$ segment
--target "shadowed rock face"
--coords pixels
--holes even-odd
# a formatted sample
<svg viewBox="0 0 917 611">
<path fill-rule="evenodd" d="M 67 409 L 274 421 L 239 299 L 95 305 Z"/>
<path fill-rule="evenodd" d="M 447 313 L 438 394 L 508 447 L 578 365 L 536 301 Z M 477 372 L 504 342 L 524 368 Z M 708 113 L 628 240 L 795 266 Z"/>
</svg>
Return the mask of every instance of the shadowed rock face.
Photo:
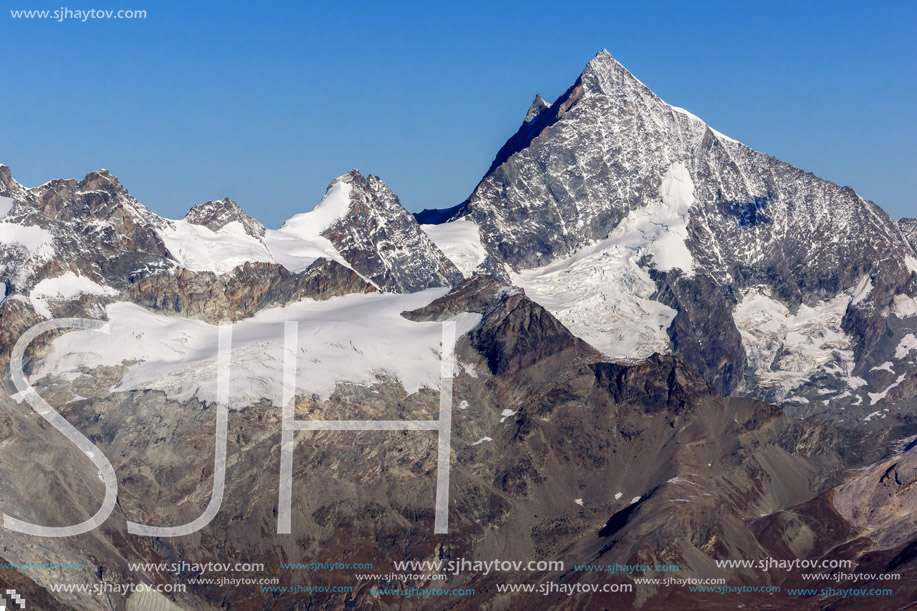
<svg viewBox="0 0 917 611">
<path fill-rule="evenodd" d="M 478 276 L 422 309 L 404 314 L 410 320 L 442 320 L 469 310 L 483 314 L 480 325 L 459 340 L 454 393 L 450 533 L 432 536 L 436 436 L 425 432 L 297 433 L 294 465 L 293 536 L 275 536 L 280 411 L 267 402 L 230 414 L 229 469 L 223 507 L 214 522 L 194 537 L 156 540 L 125 535 L 124 519 L 172 525 L 195 518 L 209 496 L 214 409 L 196 402 L 176 403 L 153 391 L 110 393 L 123 369 L 91 370 L 69 383 L 53 380 L 38 390 L 108 455 L 120 477 L 119 510 L 101 530 L 81 540 L 42 540 L 45 552 L 56 557 L 94 559 L 113 581 L 128 577 L 126 562 L 210 561 L 217 549 L 222 561 L 260 560 L 294 584 L 300 577 L 278 569 L 281 562 L 320 557 L 348 562 L 373 561 L 379 574 L 392 570 L 386 563 L 399 559 L 518 558 L 563 559 L 565 573 L 467 574 L 428 584 L 432 587 L 474 587 L 479 594 L 466 600 L 403 601 L 373 598 L 367 589 L 378 584 L 335 573 L 310 576 L 310 582 L 354 585 L 353 608 L 473 609 L 510 604 L 495 592 L 495 583 L 604 583 L 628 578 L 572 571 L 574 564 L 672 563 L 681 565 L 680 577 L 724 576 L 713 559 L 783 557 L 769 542 L 794 537 L 793 524 L 776 522 L 763 533 L 755 526 L 819 499 L 844 480 L 847 469 L 879 460 L 887 445 L 883 433 L 850 434 L 825 421 L 788 419 L 779 409 L 748 399 L 725 399 L 676 357 L 658 355 L 636 364 L 608 363 L 522 292 L 490 278 Z M 73 460 L 67 444 L 50 446 L 22 408 L 1 397 L 0 445 L 11 459 L 0 464 L 0 487 L 8 491 L 8 512 L 46 521 L 67 522 L 79 506 L 91 507 L 102 491 L 87 460 Z M 382 378 L 371 388 L 341 384 L 330 398 L 297 397 L 297 419 L 435 419 L 440 399 L 434 390 L 407 395 L 397 382 Z M 230 590 L 201 586 L 175 598 L 183 608 L 296 608 L 299 598 L 263 593 L 257 586 Z M 634 605 L 647 609 L 678 607 L 680 588 L 641 587 L 629 595 L 587 595 L 576 599 L 585 609 Z M 34 474 L 28 483 L 17 476 L 39 443 L 62 468 Z M 568 596 L 533 594 L 514 597 L 511 604 L 550 609 L 569 609 Z M 727 574 L 731 583 L 765 584 L 773 574 Z M 310 607 L 335 607 L 341 599 L 319 595 L 310 598 Z M 813 534 L 813 542 L 828 550 L 830 532 Z M 860 523 L 840 517 L 838 523 L 855 533 Z M 727 608 L 719 595 L 710 598 L 710 609 Z M 911 596 L 914 587 L 904 583 L 901 596 Z M 18 537 L 8 534 L 13 551 Z"/>
</svg>

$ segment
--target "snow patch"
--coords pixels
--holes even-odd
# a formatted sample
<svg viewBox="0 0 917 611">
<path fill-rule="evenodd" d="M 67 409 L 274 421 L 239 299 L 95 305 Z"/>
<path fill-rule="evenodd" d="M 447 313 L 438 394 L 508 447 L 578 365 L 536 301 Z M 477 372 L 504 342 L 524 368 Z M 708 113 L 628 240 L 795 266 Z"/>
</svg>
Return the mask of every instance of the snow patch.
<svg viewBox="0 0 917 611">
<path fill-rule="evenodd" d="M 338 181 L 330 186 L 320 202 L 312 211 L 295 215 L 285 222 L 281 229 L 289 233 L 294 234 L 302 238 L 319 237 L 321 233 L 346 216 L 350 208 L 351 202 L 350 195 L 352 191 L 352 185 L 343 181 Z"/>
<path fill-rule="evenodd" d="M 870 371 L 887 371 L 891 373 L 894 373 L 893 363 L 890 361 L 886 361 L 881 365 L 871 368 Z"/>
<path fill-rule="evenodd" d="M 470 444 L 473 446 L 477 446 L 483 444 L 484 442 L 488 442 L 493 441 L 491 437 L 486 436 Z"/>
<path fill-rule="evenodd" d="M 899 318 L 906 318 L 917 317 L 917 298 L 899 294 L 894 297 L 892 312 Z"/>
<path fill-rule="evenodd" d="M 319 258 L 332 259 L 350 268 L 330 241 L 320 234 L 347 214 L 350 204 L 351 184 L 340 181 L 333 184 L 312 211 L 292 216 L 279 230 L 267 230 L 262 240 L 249 235 L 238 220 L 227 224 L 218 231 L 182 220 L 165 222 L 157 231 L 170 252 L 180 265 L 192 271 L 209 271 L 217 273 L 226 273 L 247 262 L 270 262 L 279 264 L 293 272 L 302 272 Z"/>
<path fill-rule="evenodd" d="M 621 492 L 619 492 L 615 494 L 614 497 L 615 500 L 619 500 L 623 495 L 623 493 Z"/>
<path fill-rule="evenodd" d="M 899 360 L 906 358 L 911 352 L 917 350 L 917 338 L 913 333 L 909 333 L 903 337 L 896 348 L 895 358 Z"/>
<path fill-rule="evenodd" d="M 486 251 L 482 244 L 478 225 L 467 216 L 457 220 L 437 225 L 419 225 L 424 232 L 455 266 L 467 277 L 472 275 L 479 265 L 483 263 L 486 257 Z"/>
<path fill-rule="evenodd" d="M 667 480 L 667 483 L 676 484 L 684 484 L 697 485 L 682 475 L 679 475 L 674 477 Z"/>
<path fill-rule="evenodd" d="M 59 276 L 40 281 L 30 292 L 29 299 L 35 311 L 46 318 L 51 318 L 51 313 L 48 304 L 48 300 L 71 300 L 82 294 L 91 294 L 107 296 L 117 295 L 118 291 L 109 287 L 103 286 L 84 276 L 79 276 L 73 272 L 67 272 Z"/>
<path fill-rule="evenodd" d="M 637 214 L 632 230 L 640 232 L 648 242 L 647 249 L 652 256 L 657 269 L 668 272 L 678 267 L 689 274 L 693 273 L 694 261 L 685 243 L 690 207 L 695 203 L 694 184 L 684 163 L 676 162 L 671 165 L 664 176 L 660 188 L 661 206 L 650 206 L 642 210 L 643 214 Z"/>
<path fill-rule="evenodd" d="M 873 285 L 870 277 L 866 274 L 859 282 L 853 293 L 850 303 L 855 305 L 862 301 L 873 291 Z"/>
<path fill-rule="evenodd" d="M 572 332 L 612 359 L 643 359 L 656 352 L 668 353 L 669 338 L 666 332 L 677 314 L 675 310 L 650 298 L 656 291 L 655 283 L 638 263 L 640 252 L 629 245 L 620 225 L 610 237 L 571 256 L 541 268 L 526 270 L 511 276 L 511 283 L 522 287 L 530 298 L 551 312 Z"/>
<path fill-rule="evenodd" d="M 12 209 L 13 205 L 13 199 L 5 196 L 0 196 L 0 220 L 4 219 L 9 213 Z"/>
<path fill-rule="evenodd" d="M 517 413 L 517 412 L 512 410 L 506 409 L 505 409 L 501 412 L 501 416 L 500 423 L 504 423 L 507 418 L 511 417 Z"/>
<path fill-rule="evenodd" d="M 54 255 L 52 234 L 39 226 L 26 226 L 4 221 L 0 225 L 0 244 L 6 245 L 17 245 L 27 250 L 31 257 L 49 258 Z"/>
<path fill-rule="evenodd" d="M 904 260 L 906 266 L 909 271 L 913 273 L 917 273 L 917 259 L 910 256 L 906 256 Z"/>
<path fill-rule="evenodd" d="M 584 506 L 584 501 L 582 498 L 578 498 L 573 500 L 574 503 L 582 507 Z"/>
<path fill-rule="evenodd" d="M 586 247 L 569 257 L 542 267 L 511 274 L 512 283 L 523 288 L 529 297 L 547 309 L 575 334 L 609 357 L 615 359 L 643 359 L 656 352 L 669 352 L 669 338 L 666 331 L 677 314 L 675 310 L 650 298 L 656 293 L 656 285 L 638 262 L 647 254 L 657 269 L 664 271 L 679 268 L 693 275 L 694 261 L 685 243 L 689 210 L 694 202 L 694 186 L 685 164 L 675 163 L 670 166 L 661 183 L 658 201 L 629 213 L 614 229 L 608 238 Z"/>
<path fill-rule="evenodd" d="M 870 400 L 870 405 L 874 405 L 887 396 L 888 392 L 898 386 L 907 378 L 907 374 L 902 374 L 898 379 L 884 390 L 878 393 L 868 393 Z"/>
<path fill-rule="evenodd" d="M 300 272 L 306 269 L 319 258 L 331 259 L 349 268 L 351 267 L 328 239 L 320 236 L 303 236 L 299 235 L 285 225 L 278 230 L 266 230 L 264 241 L 275 262 L 283 266 L 292 272 Z"/>
<path fill-rule="evenodd" d="M 192 271 L 208 271 L 218 273 L 226 273 L 247 262 L 273 262 L 273 257 L 264 242 L 248 234 L 241 222 L 235 221 L 228 223 L 217 232 L 205 226 L 180 220 L 167 222 L 157 230 L 167 249 L 181 266 Z"/>
<path fill-rule="evenodd" d="M 640 501 L 642 497 L 640 496 L 636 496 L 632 498 L 630 502 L 631 505 L 636 503 Z"/>
</svg>

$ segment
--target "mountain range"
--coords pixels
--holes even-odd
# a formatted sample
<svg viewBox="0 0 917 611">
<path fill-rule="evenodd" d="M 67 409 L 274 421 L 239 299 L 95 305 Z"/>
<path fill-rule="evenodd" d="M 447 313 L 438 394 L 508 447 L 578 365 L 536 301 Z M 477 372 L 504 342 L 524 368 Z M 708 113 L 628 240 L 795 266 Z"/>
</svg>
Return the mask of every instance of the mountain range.
<svg viewBox="0 0 917 611">
<path fill-rule="evenodd" d="M 864 572 L 902 574 L 887 608 L 901 608 L 917 594 L 917 518 L 908 510 L 917 499 L 917 220 L 892 218 L 855 192 L 751 149 L 656 95 L 603 50 L 560 97 L 549 105 L 539 94 L 472 193 L 455 207 L 410 214 L 380 178 L 353 170 L 333 180 L 315 208 L 269 230 L 228 199 L 197 204 L 180 221 L 160 217 L 137 201 L 107 170 L 26 189 L 0 164 L 0 363 L 5 369 L 0 410 L 2 512 L 43 522 L 75 522 L 103 496 L 94 467 L 34 417 L 9 381 L 9 361 L 16 339 L 41 320 L 64 317 L 103 318 L 109 335 L 85 331 L 45 335 L 26 352 L 30 381 L 49 402 L 109 456 L 120 481 L 117 513 L 101 529 L 79 539 L 39 539 L 0 530 L 0 557 L 14 563 L 39 553 L 84 563 L 87 572 L 130 581 L 129 562 L 204 559 L 208 554 L 279 565 L 306 557 L 440 559 L 502 556 L 563 559 L 567 570 L 524 576 L 545 583 L 600 583 L 606 576 L 572 570 L 576 564 L 678 564 L 683 578 L 716 579 L 721 559 L 850 559 Z M 431 538 L 437 446 L 423 433 L 320 432 L 297 436 L 292 538 L 276 534 L 283 329 L 286 320 L 297 320 L 303 372 L 295 381 L 298 419 L 426 420 L 439 411 L 439 325 L 454 320 L 459 334 L 454 382 L 451 530 L 447 536 Z M 233 323 L 229 481 L 219 517 L 192 539 L 148 539 L 126 535 L 125 521 L 184 523 L 199 515 L 210 492 L 212 406 L 219 401 L 214 354 L 219 323 Z M 294 597 L 248 586 L 230 591 L 202 584 L 157 605 L 192 609 L 343 608 L 334 596 Z M 734 608 L 734 599 L 644 583 L 627 596 L 595 594 L 576 599 L 581 609 L 626 604 L 644 608 Z M 437 600 L 436 608 L 511 608 L 500 575 L 456 575 L 449 587 L 474 587 L 473 600 Z M 48 575 L 13 576 L 35 597 L 51 597 L 63 609 L 131 608 L 130 603 L 49 592 Z M 752 608 L 846 608 L 856 600 L 752 595 Z M 742 570 L 728 574 L 732 585 L 793 587 L 801 575 Z M 401 608 L 400 602 L 370 597 L 366 580 L 356 584 L 352 608 Z M 568 598 L 529 594 L 511 603 L 566 609 Z M 169 577 L 152 569 L 142 576 L 158 583 Z"/>
</svg>

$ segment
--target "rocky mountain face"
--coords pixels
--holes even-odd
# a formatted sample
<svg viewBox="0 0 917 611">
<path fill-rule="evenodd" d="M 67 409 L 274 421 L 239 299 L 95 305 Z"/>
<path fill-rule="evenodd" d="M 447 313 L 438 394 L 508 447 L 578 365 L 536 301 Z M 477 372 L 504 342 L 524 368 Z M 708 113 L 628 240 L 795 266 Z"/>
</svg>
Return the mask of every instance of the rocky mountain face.
<svg viewBox="0 0 917 611">
<path fill-rule="evenodd" d="M 27 189 L 18 184 L 11 176 L 9 169 L 4 165 L 0 169 L 0 195 L 12 199 L 12 207 L 0 221 L 4 247 L 0 261 L 0 279 L 6 286 L 6 295 L 25 294 L 40 281 L 71 272 L 97 284 L 123 290 L 134 280 L 154 271 L 171 267 L 168 251 L 156 230 L 156 216 L 130 196 L 117 179 L 104 170 L 90 173 L 82 180 L 53 180 L 38 187 Z"/>
<path fill-rule="evenodd" d="M 356 169 L 333 181 L 328 190 L 339 184 L 347 185 L 347 200 L 329 217 L 299 219 L 299 225 L 311 224 L 304 235 L 275 236 L 228 199 L 194 206 L 181 222 L 160 218 L 130 196 L 115 177 L 104 170 L 88 174 L 84 180 L 56 180 L 28 190 L 12 179 L 9 168 L 0 165 L 0 196 L 10 203 L 0 220 L 0 235 L 3 239 L 0 278 L 5 286 L 3 296 L 26 295 L 42 280 L 51 280 L 69 272 L 82 279 L 68 294 L 124 290 L 147 276 L 166 270 L 210 271 L 207 263 L 189 258 L 196 241 L 213 241 L 215 250 L 234 240 L 249 249 L 230 253 L 244 263 L 284 261 L 266 269 L 302 271 L 316 259 L 308 249 L 318 249 L 310 241 L 328 239 L 337 258 L 384 291 L 410 292 L 437 286 L 451 286 L 462 280 L 462 274 L 426 235 L 388 187 L 376 176 L 363 177 Z M 286 243 L 295 240 L 301 252 L 284 253 Z M 203 228 L 188 233 L 188 225 Z M 230 231 L 237 224 L 242 234 Z"/>
<path fill-rule="evenodd" d="M 644 358 L 656 350 L 677 354 L 696 369 L 723 395 L 742 394 L 777 402 L 795 413 L 823 413 L 835 417 L 909 420 L 917 407 L 912 400 L 888 402 L 885 393 L 917 375 L 908 345 L 917 325 L 915 302 L 917 255 L 904 234 L 911 225 L 898 225 L 876 205 L 854 192 L 756 151 L 716 131 L 687 111 L 668 105 L 604 51 L 593 59 L 573 85 L 550 106 L 537 98 L 520 128 L 498 152 L 490 170 L 465 203 L 438 215 L 428 210 L 421 218 L 431 223 L 466 217 L 476 221 L 489 258 L 478 268 L 521 286 L 605 354 L 615 358 Z M 647 338 L 636 346 L 621 346 L 615 337 L 631 333 Z M 561 283 L 569 298 L 558 298 Z M 664 337 L 651 342 L 662 326 Z"/>
<path fill-rule="evenodd" d="M 350 186 L 350 204 L 347 213 L 323 231 L 322 235 L 330 240 L 351 266 L 382 289 L 400 292 L 412 292 L 438 286 L 453 286 L 464 278 L 461 273 L 420 228 L 414 217 L 403 208 L 395 194 L 376 176 L 363 177 L 358 171 L 354 170 L 334 181 L 329 189 L 339 182 Z"/>
<path fill-rule="evenodd" d="M 290 303 L 306 299 L 326 300 L 341 295 L 374 292 L 376 288 L 361 278 L 356 272 L 333 261 L 319 259 L 303 272 L 293 273 L 278 265 L 260 262 L 243 264 L 227 274 L 216 274 L 212 272 L 193 272 L 186 269 L 174 268 L 147 277 L 130 286 L 124 295 L 125 299 L 155 311 L 204 320 L 212 323 L 245 319 L 271 305 Z"/>
<path fill-rule="evenodd" d="M 903 218 L 898 221 L 899 227 L 912 246 L 917 250 L 917 219 L 909 218 Z"/>
<path fill-rule="evenodd" d="M 186 216 L 184 220 L 192 224 L 204 226 L 214 232 L 218 232 L 231 222 L 238 222 L 243 226 L 245 233 L 254 238 L 263 238 L 266 230 L 264 226 L 244 213 L 235 202 L 228 198 L 216 202 L 210 201 L 192 208 Z"/>
</svg>

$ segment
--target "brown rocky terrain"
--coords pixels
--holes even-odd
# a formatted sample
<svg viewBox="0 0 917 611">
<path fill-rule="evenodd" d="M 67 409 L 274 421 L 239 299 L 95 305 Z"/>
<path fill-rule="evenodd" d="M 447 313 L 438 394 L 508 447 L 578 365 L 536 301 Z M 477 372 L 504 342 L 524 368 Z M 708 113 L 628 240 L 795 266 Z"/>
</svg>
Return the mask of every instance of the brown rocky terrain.
<svg viewBox="0 0 917 611">
<path fill-rule="evenodd" d="M 911 459 L 887 459 L 897 432 L 853 434 L 824 421 L 791 419 L 775 408 L 750 399 L 724 399 L 678 358 L 657 356 L 637 364 L 608 363 L 520 291 L 487 278 L 475 278 L 426 307 L 404 315 L 417 320 L 443 319 L 463 310 L 483 313 L 481 325 L 459 340 L 454 395 L 450 534 L 432 535 L 436 445 L 434 434 L 421 432 L 303 432 L 296 435 L 292 537 L 275 534 L 281 413 L 267 401 L 230 414 L 227 491 L 216 520 L 190 538 L 152 539 L 126 534 L 125 519 L 154 524 L 181 524 L 198 516 L 210 495 L 213 453 L 213 408 L 200 402 L 175 403 L 158 391 L 109 392 L 124 369 L 87 370 L 71 383 L 51 379 L 38 390 L 111 458 L 120 482 L 118 509 L 100 530 L 72 539 L 39 539 L 7 533 L 2 554 L 13 562 L 39 555 L 86 562 L 88 580 L 182 582 L 193 576 L 128 571 L 127 561 L 263 562 L 284 584 L 353 585 L 353 594 L 271 594 L 255 586 L 195 586 L 172 599 L 183 609 L 254 609 L 521 608 L 568 609 L 571 599 L 561 594 L 498 594 L 497 583 L 628 583 L 628 577 L 575 570 L 575 564 L 671 563 L 680 565 L 679 577 L 725 577 L 730 585 L 779 584 L 786 578 L 774 573 L 717 569 L 714 560 L 833 555 L 835 542 L 855 538 L 869 521 L 832 498 L 851 498 L 888 518 L 882 532 L 894 533 L 895 549 L 865 546 L 859 558 L 873 567 L 875 553 L 891 554 L 883 566 L 911 572 L 914 559 L 906 552 L 916 535 L 901 514 L 910 501 Z M 101 499 L 102 487 L 90 464 L 22 405 L 0 397 L 4 420 L 0 482 L 6 513 L 49 524 L 72 522 Z M 353 572 L 314 573 L 280 568 L 280 563 L 316 560 L 375 563 L 373 574 L 391 573 L 393 560 L 461 559 L 563 559 L 566 570 L 540 573 L 468 573 L 412 586 L 475 588 L 476 597 L 415 600 L 374 596 L 368 590 L 385 582 L 355 580 Z M 372 387 L 341 385 L 327 401 L 305 396 L 296 399 L 297 419 L 367 418 L 378 419 L 435 418 L 439 393 L 428 389 L 408 396 L 396 381 L 381 379 Z M 689 593 L 682 588 L 640 585 L 628 594 L 592 594 L 575 597 L 577 608 L 733 608 L 737 598 Z M 123 598 L 91 600 L 57 594 L 62 603 L 81 609 L 126 608 Z M 763 601 L 778 608 L 821 608 L 821 602 L 768 596 Z M 895 585 L 898 603 L 914 596 L 913 580 Z M 36 584 L 47 589 L 51 576 L 39 573 Z M 904 487 L 891 489 L 895 473 Z M 882 466 L 850 472 L 881 460 Z M 31 464 L 31 481 L 20 478 Z"/>
<path fill-rule="evenodd" d="M 270 305 L 280 305 L 308 298 L 322 300 L 346 294 L 374 292 L 376 288 L 361 278 L 356 272 L 332 260 L 320 259 L 303 272 L 293 273 L 276 264 L 261 262 L 243 264 L 227 274 L 216 274 L 212 272 L 195 272 L 185 269 L 171 269 L 147 277 L 130 286 L 124 295 L 124 299 L 156 311 L 213 322 L 234 321 L 245 318 Z"/>
</svg>

